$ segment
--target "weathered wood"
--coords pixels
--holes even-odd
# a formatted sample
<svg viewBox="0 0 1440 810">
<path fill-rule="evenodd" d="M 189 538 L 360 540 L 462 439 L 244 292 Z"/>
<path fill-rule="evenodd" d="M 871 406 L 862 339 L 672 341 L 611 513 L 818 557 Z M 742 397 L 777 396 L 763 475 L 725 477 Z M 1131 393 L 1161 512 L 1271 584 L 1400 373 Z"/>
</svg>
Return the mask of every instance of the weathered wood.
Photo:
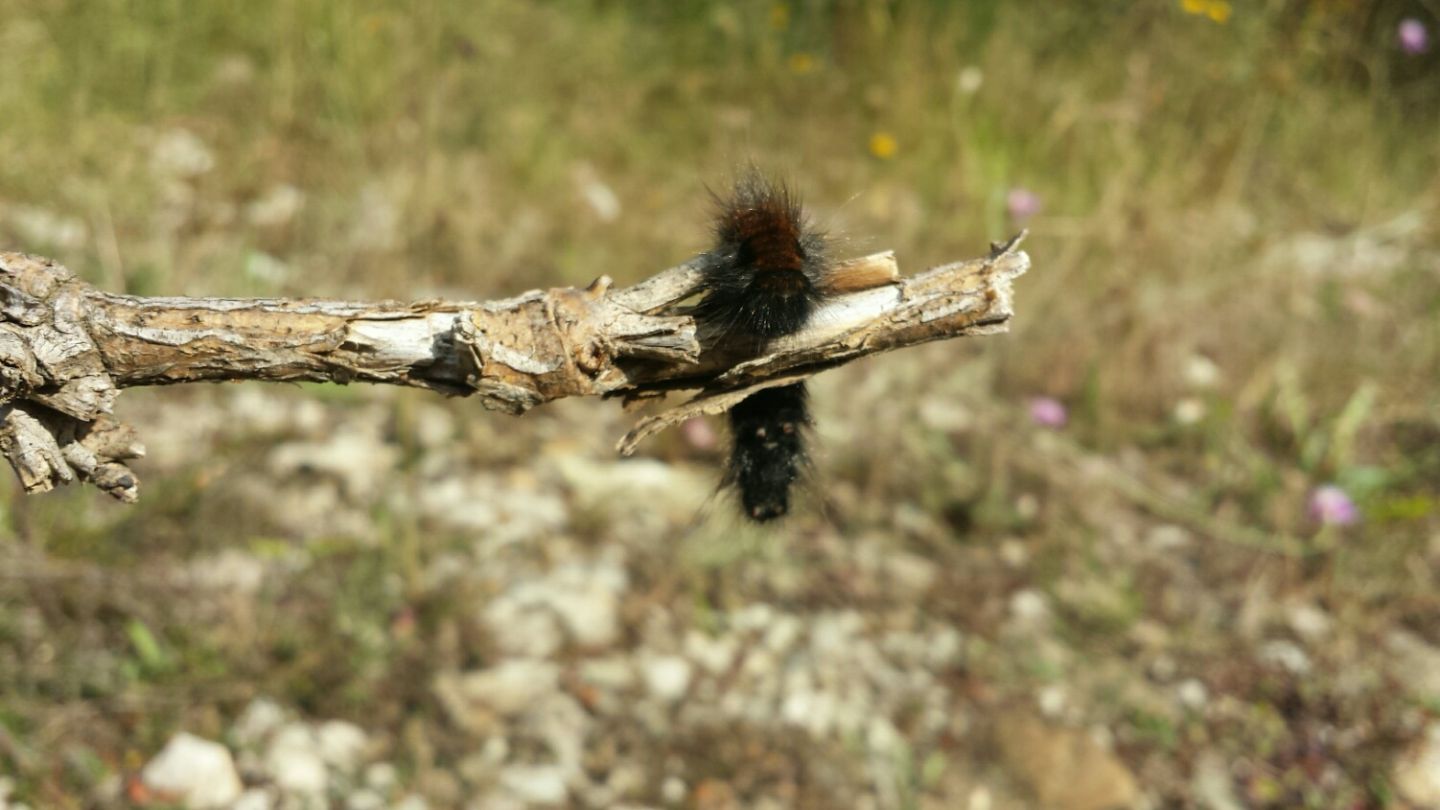
<svg viewBox="0 0 1440 810">
<path fill-rule="evenodd" d="M 701 283 L 698 258 L 621 290 L 603 276 L 585 288 L 556 288 L 489 302 L 364 302 L 282 299 L 148 298 L 101 293 L 49 259 L 0 252 L 0 448 L 29 492 L 45 491 L 79 477 L 126 501 L 138 497 L 138 480 L 123 462 L 144 454 L 133 433 L 108 417 L 120 388 L 219 380 L 363 382 L 421 387 L 451 395 L 476 396 L 485 407 L 518 415 L 545 401 L 572 396 L 659 397 L 672 390 L 699 390 L 691 401 L 641 422 L 620 443 L 627 455 L 646 437 L 695 414 L 719 412 L 757 388 L 789 382 L 868 354 L 939 339 L 1004 331 L 1012 314 L 1011 281 L 1029 268 L 1018 237 L 979 259 L 947 265 L 902 279 L 889 252 L 844 263 L 833 272 L 825 301 L 804 331 L 762 347 L 699 329 L 685 304 Z"/>
</svg>

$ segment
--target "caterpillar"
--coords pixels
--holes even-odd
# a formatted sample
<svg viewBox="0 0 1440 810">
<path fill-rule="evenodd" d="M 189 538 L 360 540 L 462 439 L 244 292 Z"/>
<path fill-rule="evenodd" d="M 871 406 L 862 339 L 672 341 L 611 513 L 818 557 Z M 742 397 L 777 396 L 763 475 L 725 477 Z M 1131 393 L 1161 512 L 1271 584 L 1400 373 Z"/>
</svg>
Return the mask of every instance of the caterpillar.
<svg viewBox="0 0 1440 810">
<path fill-rule="evenodd" d="M 703 297 L 694 309 L 697 319 L 717 330 L 725 339 L 750 340 L 760 349 L 769 341 L 797 332 L 807 324 L 821 300 L 828 268 L 825 237 L 811 226 L 798 197 L 785 183 L 770 180 L 753 168 L 741 175 L 728 196 L 715 196 L 714 246 L 705 256 L 701 269 Z M 736 487 L 745 517 L 758 523 L 781 518 L 789 512 L 791 487 L 801 474 L 807 460 L 804 432 L 812 424 L 804 382 L 758 390 L 730 409 L 728 416 L 733 444 L 722 485 Z"/>
</svg>

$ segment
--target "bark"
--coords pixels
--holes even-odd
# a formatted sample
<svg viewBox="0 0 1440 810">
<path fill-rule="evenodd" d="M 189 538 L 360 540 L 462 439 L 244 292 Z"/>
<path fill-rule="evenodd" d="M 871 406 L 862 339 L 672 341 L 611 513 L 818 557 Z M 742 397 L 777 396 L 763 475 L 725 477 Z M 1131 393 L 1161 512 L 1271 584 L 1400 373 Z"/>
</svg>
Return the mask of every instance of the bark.
<svg viewBox="0 0 1440 810">
<path fill-rule="evenodd" d="M 631 402 L 685 389 L 699 392 L 685 403 L 642 421 L 620 441 L 620 452 L 631 453 L 642 439 L 695 414 L 720 412 L 758 388 L 790 382 L 869 354 L 938 339 L 1004 332 L 1012 314 L 1011 281 L 1028 269 L 1029 258 L 1017 248 L 1023 234 L 978 259 L 946 265 L 902 279 L 889 252 L 842 263 L 832 275 L 824 302 L 804 331 L 761 347 L 698 327 L 686 304 L 700 286 L 699 258 L 620 290 L 604 275 L 585 288 L 556 288 L 493 301 L 348 302 L 335 300 L 136 297 L 100 292 L 48 259 L 0 252 L 0 448 L 29 493 L 77 480 L 89 481 L 125 502 L 138 498 L 138 479 L 125 463 L 144 454 L 135 433 L 110 417 L 118 392 L 125 387 L 226 380 L 361 382 L 423 387 L 449 395 L 477 397 L 485 407 L 518 415 L 541 403 L 568 396 L 617 396 Z"/>
</svg>

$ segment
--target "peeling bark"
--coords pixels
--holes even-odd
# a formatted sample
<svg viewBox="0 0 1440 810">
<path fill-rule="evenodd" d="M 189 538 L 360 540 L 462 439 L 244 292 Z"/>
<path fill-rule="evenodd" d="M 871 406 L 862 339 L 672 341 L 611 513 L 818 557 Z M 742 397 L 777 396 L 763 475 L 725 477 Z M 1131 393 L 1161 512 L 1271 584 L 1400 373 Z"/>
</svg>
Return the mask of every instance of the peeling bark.
<svg viewBox="0 0 1440 810">
<path fill-rule="evenodd" d="M 630 400 L 660 397 L 672 390 L 698 390 L 693 400 L 640 422 L 619 444 L 628 455 L 644 438 L 695 414 L 720 412 L 758 388 L 787 383 L 869 354 L 935 340 L 1005 331 L 1012 313 L 1011 282 L 1030 266 L 1017 237 L 983 258 L 946 265 L 902 279 L 889 252 L 847 262 L 835 268 L 825 300 L 805 330 L 758 349 L 698 328 L 685 303 L 700 287 L 697 259 L 620 290 L 604 275 L 585 288 L 556 288 L 488 302 L 356 302 L 302 299 L 238 299 L 123 296 L 98 291 L 49 259 L 0 252 L 0 448 L 30 493 L 80 478 L 124 501 L 138 498 L 138 479 L 124 463 L 144 454 L 134 432 L 110 418 L 116 396 L 125 387 L 226 380 L 357 382 L 403 385 L 477 398 L 485 407 L 518 415 L 543 402 L 570 396 L 618 396 Z"/>
</svg>

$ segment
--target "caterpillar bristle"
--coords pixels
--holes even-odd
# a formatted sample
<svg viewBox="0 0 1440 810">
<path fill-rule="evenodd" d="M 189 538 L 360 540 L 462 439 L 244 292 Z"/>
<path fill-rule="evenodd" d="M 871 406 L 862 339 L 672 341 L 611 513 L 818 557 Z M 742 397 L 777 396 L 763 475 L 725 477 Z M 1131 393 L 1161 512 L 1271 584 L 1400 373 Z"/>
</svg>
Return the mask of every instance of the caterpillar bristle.
<svg viewBox="0 0 1440 810">
<path fill-rule="evenodd" d="M 795 383 L 758 391 L 730 409 L 730 419 L 734 442 L 727 477 L 738 488 L 744 515 L 755 522 L 765 522 L 788 514 L 791 486 L 800 475 L 806 460 L 804 433 L 810 422 L 805 383 Z"/>
<path fill-rule="evenodd" d="M 782 182 L 771 181 L 753 168 L 739 177 L 729 197 L 717 197 L 714 230 L 715 243 L 703 266 L 704 295 L 694 311 L 697 318 L 727 338 L 743 336 L 760 344 L 798 331 L 806 325 L 826 291 L 827 262 L 824 236 L 810 226 L 797 196 Z M 738 489 L 744 516 L 753 521 L 766 523 L 789 513 L 791 488 L 806 463 L 805 430 L 810 424 L 806 391 L 803 382 L 759 390 L 731 408 L 729 414 L 733 445 L 725 481 Z"/>
<path fill-rule="evenodd" d="M 808 320 L 818 300 L 825 266 L 824 237 L 809 227 L 800 202 L 783 182 L 772 182 L 753 169 L 740 177 L 729 197 L 716 199 L 715 242 L 703 268 L 706 293 L 697 308 L 696 316 L 722 330 L 722 334 L 738 333 L 765 340 L 799 331 Z"/>
</svg>

